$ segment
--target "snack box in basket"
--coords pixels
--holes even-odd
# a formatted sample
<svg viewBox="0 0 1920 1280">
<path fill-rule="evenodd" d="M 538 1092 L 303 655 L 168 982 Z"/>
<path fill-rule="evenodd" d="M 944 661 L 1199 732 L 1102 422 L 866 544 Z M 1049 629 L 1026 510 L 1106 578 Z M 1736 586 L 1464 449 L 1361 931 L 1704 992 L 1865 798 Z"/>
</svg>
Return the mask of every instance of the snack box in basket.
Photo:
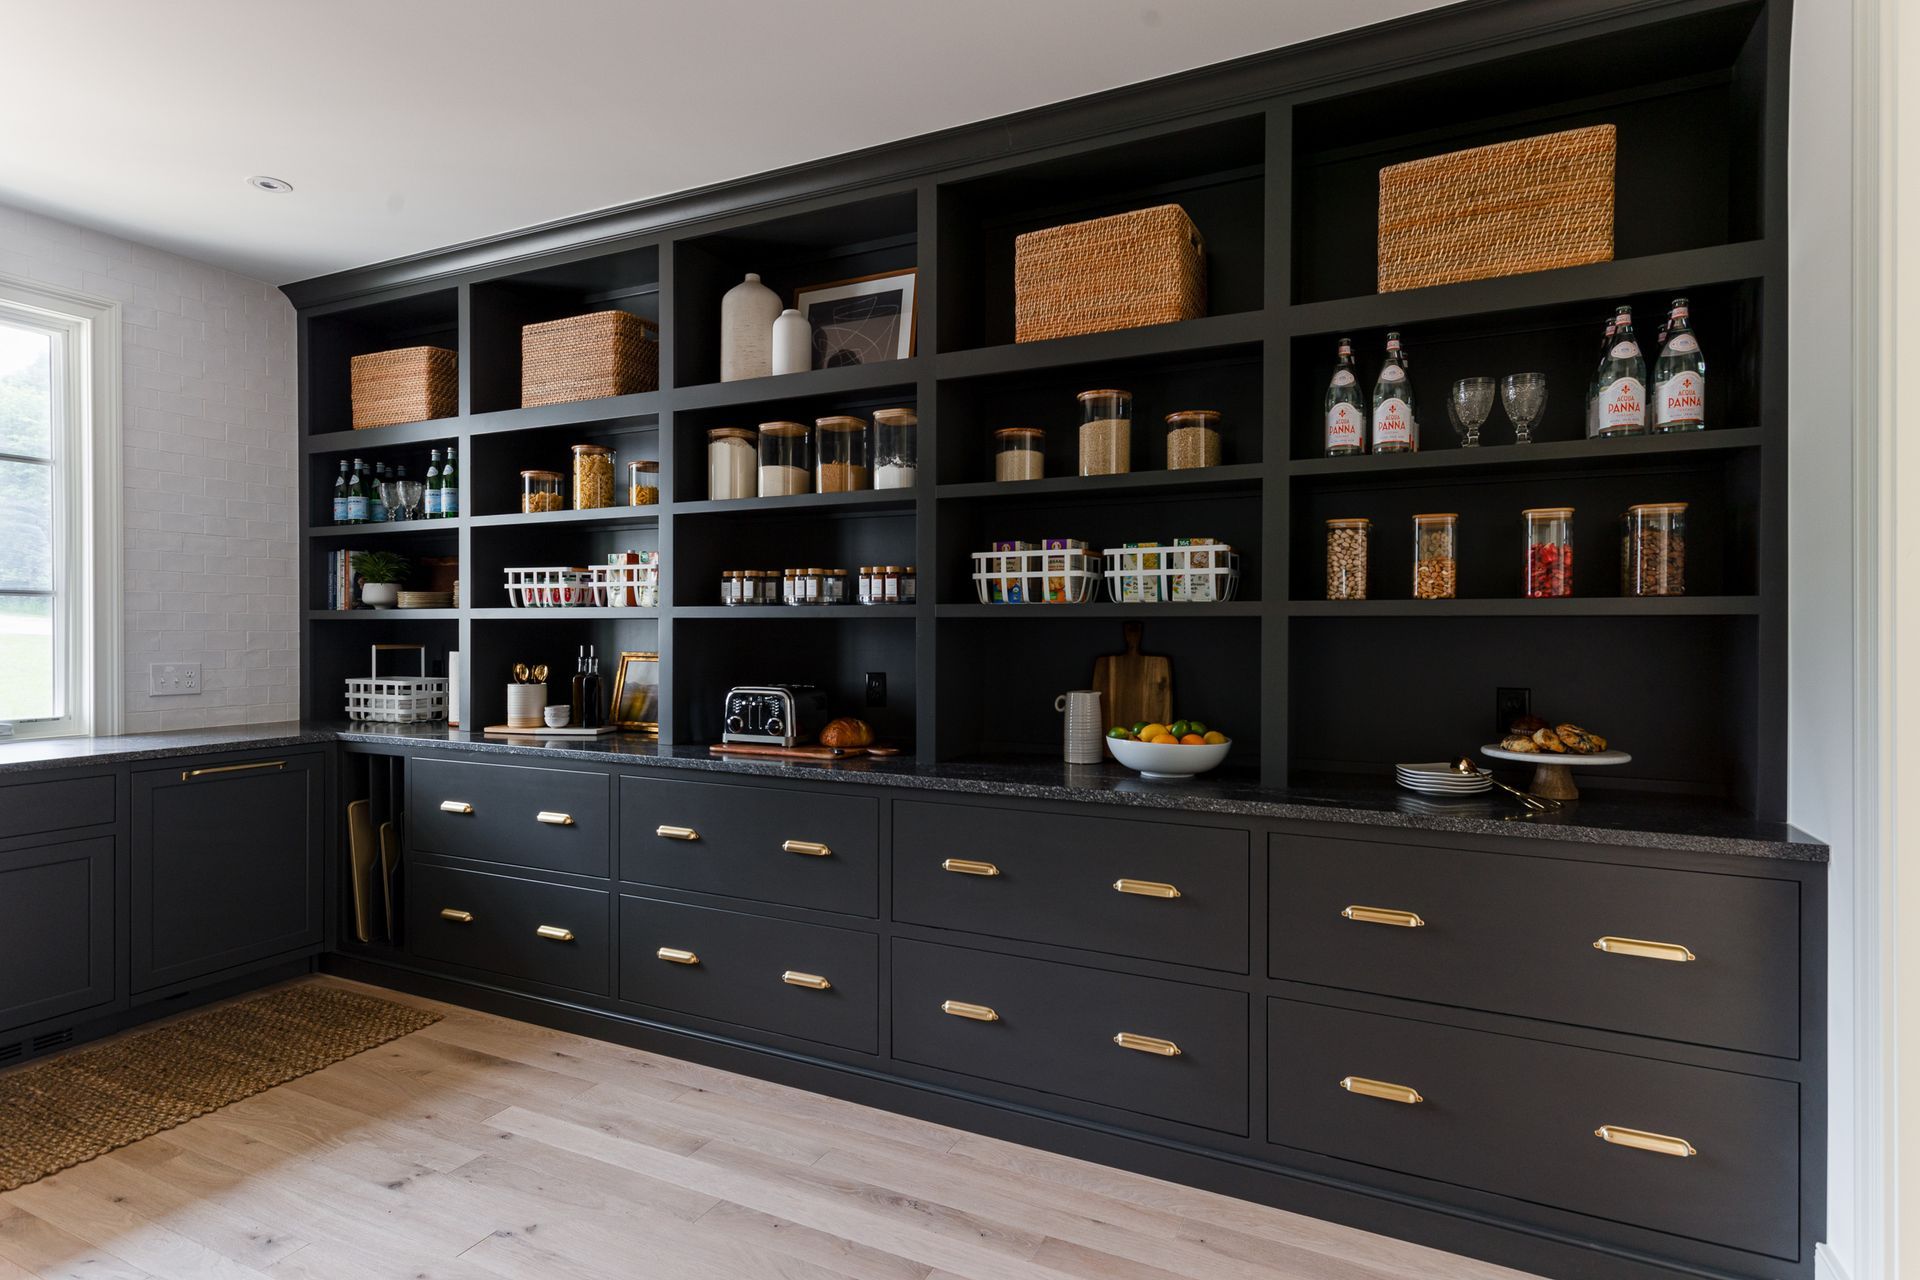
<svg viewBox="0 0 1920 1280">
<path fill-rule="evenodd" d="M 1188 602 L 1213 602 L 1219 600 L 1224 587 L 1224 580 L 1210 571 L 1173 575 L 1170 584 L 1173 600 Z M 1206 570 L 1217 567 L 1225 567 L 1228 562 L 1224 557 L 1230 553 L 1231 548 L 1212 537 L 1190 537 L 1173 539 L 1174 547 L 1219 546 L 1220 563 L 1215 564 L 1215 550 L 1189 552 L 1185 559 L 1187 568 L 1193 570 Z"/>
<path fill-rule="evenodd" d="M 1156 552 L 1139 556 L 1136 564 L 1133 557 L 1123 557 L 1122 566 L 1124 570 L 1121 581 L 1122 603 L 1156 603 L 1160 601 L 1160 580 L 1143 572 L 1161 568 L 1161 556 Z M 1124 550 L 1161 547 L 1159 541 L 1122 543 Z"/>
<path fill-rule="evenodd" d="M 1072 602 L 1072 592 L 1065 574 L 1072 561 L 1072 557 L 1063 555 L 1045 557 L 1044 568 L 1049 574 L 1045 581 L 1045 601 L 1052 603 Z M 1087 550 L 1089 544 L 1084 540 L 1069 538 L 1047 538 L 1042 540 L 1042 549 L 1049 551 Z"/>
<path fill-rule="evenodd" d="M 1023 598 L 1020 583 L 1004 584 L 996 578 L 988 582 L 988 603 L 1021 603 Z M 1017 573 L 1023 568 L 1024 562 L 1019 556 L 1009 556 L 1002 560 L 986 560 L 987 571 L 992 574 Z M 991 550 L 998 552 L 1022 552 L 1040 549 L 1034 543 L 1022 540 L 994 540 Z"/>
</svg>

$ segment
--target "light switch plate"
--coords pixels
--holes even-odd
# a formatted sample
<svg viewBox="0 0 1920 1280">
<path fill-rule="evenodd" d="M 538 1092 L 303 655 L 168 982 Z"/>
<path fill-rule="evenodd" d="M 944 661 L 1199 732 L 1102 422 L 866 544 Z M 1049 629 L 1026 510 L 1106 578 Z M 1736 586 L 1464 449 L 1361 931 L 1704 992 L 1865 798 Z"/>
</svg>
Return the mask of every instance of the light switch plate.
<svg viewBox="0 0 1920 1280">
<path fill-rule="evenodd" d="M 200 664 L 175 663 L 171 664 L 155 664 L 150 667 L 150 696 L 177 696 L 198 695 L 202 689 Z"/>
</svg>

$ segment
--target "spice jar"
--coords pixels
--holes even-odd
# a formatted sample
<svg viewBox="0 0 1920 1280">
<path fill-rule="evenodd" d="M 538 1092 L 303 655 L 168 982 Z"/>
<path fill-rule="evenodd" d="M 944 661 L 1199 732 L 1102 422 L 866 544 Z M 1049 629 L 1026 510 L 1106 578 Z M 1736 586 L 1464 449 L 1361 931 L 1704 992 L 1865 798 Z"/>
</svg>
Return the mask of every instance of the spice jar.
<svg viewBox="0 0 1920 1280">
<path fill-rule="evenodd" d="M 1084 391 L 1077 396 L 1082 410 L 1079 436 L 1079 475 L 1086 476 L 1123 474 L 1130 471 L 1130 444 L 1133 396 L 1128 391 L 1107 389 Z"/>
<path fill-rule="evenodd" d="M 812 463 L 810 445 L 810 428 L 803 423 L 787 421 L 775 421 L 760 424 L 758 446 L 758 494 L 763 497 L 811 493 L 813 488 Z"/>
<path fill-rule="evenodd" d="M 870 490 L 873 486 L 868 463 L 868 423 L 859 417 L 835 416 L 816 420 L 817 443 L 816 489 L 822 493 Z"/>
<path fill-rule="evenodd" d="M 1168 470 L 1191 469 L 1218 466 L 1221 460 L 1220 413 L 1212 410 L 1188 410 L 1167 414 L 1166 466 Z"/>
<path fill-rule="evenodd" d="M 725 606 L 736 606 L 743 602 L 744 570 L 724 569 L 721 572 L 721 603 Z"/>
<path fill-rule="evenodd" d="M 917 602 L 917 571 L 916 566 L 909 565 L 901 567 L 900 578 L 900 602 L 906 604 L 913 604 Z"/>
<path fill-rule="evenodd" d="M 848 603 L 847 585 L 848 581 L 847 571 L 843 568 L 829 568 L 824 570 L 821 582 L 821 598 L 819 603 L 827 605 L 842 605 Z"/>
<path fill-rule="evenodd" d="M 1035 480 L 1044 478 L 1044 432 L 1036 428 L 1014 427 L 995 431 L 995 479 L 1001 482 Z"/>
<path fill-rule="evenodd" d="M 747 498 L 757 496 L 757 434 L 753 430 L 729 427 L 712 429 L 708 433 L 708 469 L 709 475 L 708 498 L 713 500 Z"/>
<path fill-rule="evenodd" d="M 1685 524 L 1686 502 L 1633 505 L 1621 518 L 1621 589 L 1624 596 L 1680 596 L 1685 594 Z"/>
<path fill-rule="evenodd" d="M 628 505 L 634 507 L 658 505 L 660 497 L 658 478 L 659 465 L 657 461 L 633 461 L 628 464 Z"/>
<path fill-rule="evenodd" d="M 614 451 L 607 446 L 592 444 L 573 445 L 573 505 L 576 510 L 607 508 L 613 506 L 614 478 Z"/>
<path fill-rule="evenodd" d="M 1418 514 L 1413 517 L 1414 533 L 1414 557 L 1413 599 L 1453 599 L 1457 593 L 1457 513 Z"/>
<path fill-rule="evenodd" d="M 1326 520 L 1326 599 L 1331 600 L 1363 600 L 1367 598 L 1367 587 L 1370 520 L 1366 518 L 1340 518 Z"/>
<path fill-rule="evenodd" d="M 874 462 L 873 487 L 877 489 L 910 489 L 915 487 L 917 479 L 917 413 L 911 409 L 902 407 L 878 410 L 873 414 L 874 434 Z"/>
<path fill-rule="evenodd" d="M 521 474 L 522 484 L 521 511 L 525 513 L 540 513 L 560 511 L 565 506 L 561 490 L 562 476 L 559 472 L 544 470 L 523 470 Z"/>
<path fill-rule="evenodd" d="M 1526 554 L 1524 592 L 1528 598 L 1556 598 L 1572 596 L 1572 565 L 1571 522 L 1575 509 L 1568 507 L 1528 509 L 1523 512 L 1526 529 Z"/>
</svg>

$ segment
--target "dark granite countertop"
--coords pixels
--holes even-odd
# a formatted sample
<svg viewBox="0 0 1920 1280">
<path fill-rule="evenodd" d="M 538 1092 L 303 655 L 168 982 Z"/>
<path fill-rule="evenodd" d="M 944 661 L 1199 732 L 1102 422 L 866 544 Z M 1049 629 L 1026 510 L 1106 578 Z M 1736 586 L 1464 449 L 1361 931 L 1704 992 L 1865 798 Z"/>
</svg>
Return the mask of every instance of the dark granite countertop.
<svg viewBox="0 0 1920 1280">
<path fill-rule="evenodd" d="M 224 750 L 259 749 L 332 741 L 371 746 L 429 747 L 484 755 L 614 763 L 700 772 L 900 787 L 920 790 L 1267 818 L 1348 822 L 1392 828 L 1544 839 L 1821 863 L 1829 857 L 1825 845 L 1788 824 L 1761 821 L 1683 798 L 1589 788 L 1580 801 L 1558 814 L 1530 816 L 1502 795 L 1461 800 L 1426 799 L 1387 783 L 1345 777 L 1284 788 L 1261 787 L 1253 776 L 1225 771 L 1180 783 L 1147 781 L 1113 763 L 1082 767 L 1043 759 L 922 764 L 909 757 L 823 762 L 714 756 L 701 746 L 665 746 L 629 737 L 492 739 L 442 726 L 389 726 L 283 723 L 147 735 L 0 744 L 0 774 L 37 768 L 128 762 Z"/>
</svg>

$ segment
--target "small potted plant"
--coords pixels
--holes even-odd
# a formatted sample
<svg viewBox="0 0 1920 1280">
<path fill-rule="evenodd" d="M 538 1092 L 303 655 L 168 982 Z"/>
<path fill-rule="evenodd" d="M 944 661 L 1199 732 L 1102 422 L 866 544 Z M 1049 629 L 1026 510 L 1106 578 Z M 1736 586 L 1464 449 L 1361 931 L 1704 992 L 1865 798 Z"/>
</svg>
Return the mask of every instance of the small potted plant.
<svg viewBox="0 0 1920 1280">
<path fill-rule="evenodd" d="M 354 567 L 362 582 L 361 599 L 366 606 L 377 609 L 391 608 L 396 604 L 399 585 L 405 580 L 409 566 L 407 558 L 396 553 L 375 551 L 358 553 L 354 558 Z"/>
</svg>

